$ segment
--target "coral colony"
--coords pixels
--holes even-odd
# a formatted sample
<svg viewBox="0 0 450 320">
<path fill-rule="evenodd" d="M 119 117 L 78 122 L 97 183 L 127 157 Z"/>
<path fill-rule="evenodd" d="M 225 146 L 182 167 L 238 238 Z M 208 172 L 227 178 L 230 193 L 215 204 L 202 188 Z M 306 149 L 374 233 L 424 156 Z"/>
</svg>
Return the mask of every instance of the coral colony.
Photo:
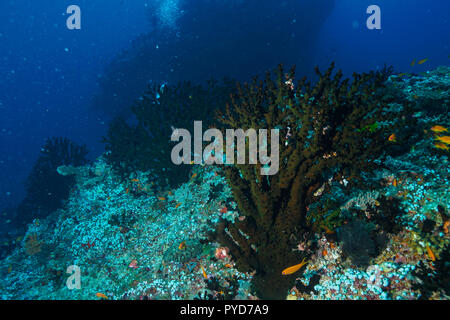
<svg viewBox="0 0 450 320">
<path fill-rule="evenodd" d="M 332 64 L 326 71 L 316 69 L 317 82 L 297 81 L 294 68 L 287 71 L 281 66 L 262 80 L 244 84 L 210 82 L 205 86 L 194 86 L 188 83 L 151 87 L 132 107 L 135 123 L 119 118 L 112 122 L 104 140 L 106 152 L 91 163 L 85 159 L 86 149 L 62 138 L 48 140 L 27 182 L 27 195 L 14 222 L 21 226 L 22 233 L 1 247 L 9 252 L 0 261 L 1 299 L 290 299 L 449 299 L 450 168 L 448 164 L 449 138 L 450 68 L 442 67 L 419 74 L 395 74 L 391 68 L 354 75 L 347 80 Z"/>
</svg>

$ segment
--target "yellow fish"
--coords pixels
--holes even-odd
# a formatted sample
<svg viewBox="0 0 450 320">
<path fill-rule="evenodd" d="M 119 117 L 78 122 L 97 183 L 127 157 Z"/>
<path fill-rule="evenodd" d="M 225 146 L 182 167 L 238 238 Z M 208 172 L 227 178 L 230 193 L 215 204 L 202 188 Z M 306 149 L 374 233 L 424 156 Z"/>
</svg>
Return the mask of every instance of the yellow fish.
<svg viewBox="0 0 450 320">
<path fill-rule="evenodd" d="M 427 61 L 429 60 L 427 59 L 423 59 L 419 61 L 418 64 L 420 65 L 426 62 Z"/>
<path fill-rule="evenodd" d="M 411 66 L 414 66 L 416 62 L 416 59 L 415 59 L 411 62 Z"/>
<path fill-rule="evenodd" d="M 442 150 L 449 151 L 450 147 L 445 144 L 441 142 L 437 143 L 434 146 L 434 147 Z"/>
<path fill-rule="evenodd" d="M 96 296 L 100 298 L 107 299 L 109 298 L 104 294 L 102 293 L 96 293 Z"/>
<path fill-rule="evenodd" d="M 181 242 L 178 248 L 180 250 L 182 250 L 186 248 L 186 244 L 184 240 L 183 242 Z"/>
<path fill-rule="evenodd" d="M 307 264 L 306 258 L 303 258 L 302 262 L 301 263 L 287 268 L 282 271 L 282 275 L 288 275 L 292 274 L 296 272 L 306 264 Z"/>
<path fill-rule="evenodd" d="M 440 136 L 436 137 L 436 139 L 446 144 L 450 144 L 450 136 Z"/>
<path fill-rule="evenodd" d="M 437 133 L 448 132 L 448 129 L 442 126 L 438 125 L 434 126 L 430 129 L 434 132 Z"/>
</svg>

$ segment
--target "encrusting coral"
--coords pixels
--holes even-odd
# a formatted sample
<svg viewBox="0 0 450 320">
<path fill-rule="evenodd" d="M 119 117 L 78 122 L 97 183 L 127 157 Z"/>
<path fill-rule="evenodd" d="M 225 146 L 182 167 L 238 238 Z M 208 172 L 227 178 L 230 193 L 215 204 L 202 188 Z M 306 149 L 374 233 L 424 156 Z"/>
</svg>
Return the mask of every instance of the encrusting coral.
<svg viewBox="0 0 450 320">
<path fill-rule="evenodd" d="M 293 67 L 285 76 L 282 66 L 277 69 L 275 81 L 268 72 L 264 81 L 254 80 L 251 84 L 237 85 L 237 92 L 224 112 L 218 112 L 219 120 L 226 128 L 280 129 L 280 144 L 279 173 L 271 176 L 260 176 L 261 165 L 240 164 L 223 167 L 240 210 L 245 217 L 234 224 L 223 220 L 216 233 L 219 242 L 230 248 L 231 255 L 235 258 L 237 268 L 241 271 L 255 270 L 254 285 L 258 297 L 274 299 L 284 298 L 286 290 L 293 285 L 296 276 L 281 276 L 283 268 L 300 263 L 302 257 L 292 249 L 310 228 L 306 220 L 309 205 L 314 201 L 316 191 L 331 178 L 355 185 L 362 182 L 358 175 L 363 171 L 369 171 L 378 166 L 375 161 L 390 144 L 407 144 L 406 138 L 400 137 L 394 142 L 388 137 L 397 132 L 407 130 L 415 120 L 408 116 L 409 107 L 407 103 L 396 112 L 387 112 L 390 98 L 384 94 L 384 84 L 388 76 L 382 72 L 353 74 L 353 79 L 342 80 L 343 75 L 340 70 L 333 76 L 334 64 L 323 74 L 316 68 L 319 79 L 315 85 L 303 79 L 294 86 L 295 71 Z M 245 146 L 248 152 L 248 141 Z"/>
</svg>

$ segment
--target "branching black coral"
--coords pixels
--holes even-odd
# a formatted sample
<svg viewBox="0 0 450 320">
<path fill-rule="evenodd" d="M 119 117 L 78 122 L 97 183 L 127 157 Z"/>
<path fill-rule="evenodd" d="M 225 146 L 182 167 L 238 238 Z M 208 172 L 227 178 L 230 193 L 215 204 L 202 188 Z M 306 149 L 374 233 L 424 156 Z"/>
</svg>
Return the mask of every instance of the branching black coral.
<svg viewBox="0 0 450 320">
<path fill-rule="evenodd" d="M 26 189 L 26 196 L 18 208 L 18 220 L 22 223 L 26 223 L 32 218 L 43 217 L 60 207 L 61 201 L 67 198 L 71 187 L 74 181 L 73 176 L 62 176 L 57 171 L 57 167 L 65 165 L 80 166 L 87 163 L 86 156 L 88 152 L 87 147 L 78 145 L 66 138 L 57 137 L 48 139 L 45 144 L 41 149 L 41 153 L 25 183 Z"/>
<path fill-rule="evenodd" d="M 293 283 L 295 276 L 282 276 L 281 271 L 285 268 L 300 262 L 300 257 L 292 251 L 295 243 L 308 228 L 305 218 L 309 206 L 314 200 L 314 194 L 330 177 L 345 178 L 352 183 L 357 183 L 360 173 L 376 167 L 375 159 L 382 155 L 396 118 L 401 117 L 401 113 L 384 112 L 389 102 L 383 95 L 385 75 L 381 73 L 354 74 L 352 79 L 344 79 L 341 70 L 333 76 L 333 64 L 324 74 L 316 69 L 319 79 L 314 85 L 303 79 L 294 86 L 294 67 L 285 75 L 282 66 L 277 69 L 275 81 L 268 72 L 264 81 L 254 80 L 251 84 L 237 85 L 238 93 L 232 97 L 231 103 L 223 113 L 219 113 L 219 121 L 227 128 L 280 129 L 280 166 L 278 174 L 271 176 L 260 176 L 261 164 L 225 166 L 225 172 L 240 210 L 245 215 L 245 219 L 234 224 L 224 221 L 219 227 L 217 234 L 220 242 L 229 247 L 238 267 L 242 271 L 256 270 L 254 281 L 258 296 L 265 298 L 284 298 L 287 290 Z"/>
</svg>

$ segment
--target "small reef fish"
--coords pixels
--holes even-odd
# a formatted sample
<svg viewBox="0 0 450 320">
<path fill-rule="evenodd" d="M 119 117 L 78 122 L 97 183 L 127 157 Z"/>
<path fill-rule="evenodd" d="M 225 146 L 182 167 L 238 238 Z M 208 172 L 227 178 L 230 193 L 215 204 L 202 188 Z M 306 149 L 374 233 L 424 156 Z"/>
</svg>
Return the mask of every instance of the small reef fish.
<svg viewBox="0 0 450 320">
<path fill-rule="evenodd" d="M 186 243 L 184 240 L 183 243 L 182 241 L 178 247 L 179 250 L 184 250 L 186 247 Z"/>
<path fill-rule="evenodd" d="M 228 210 L 226 206 L 224 207 L 220 210 L 220 213 L 224 214 L 228 212 Z"/>
<path fill-rule="evenodd" d="M 450 144 L 450 136 L 440 136 L 436 137 L 436 139 L 446 144 Z"/>
<path fill-rule="evenodd" d="M 96 296 L 103 299 L 108 299 L 108 298 L 105 294 L 101 293 L 96 293 Z"/>
<path fill-rule="evenodd" d="M 205 270 L 202 265 L 200 265 L 202 272 L 203 277 L 206 279 L 208 279 L 208 277 Z"/>
<path fill-rule="evenodd" d="M 396 139 L 396 135 L 395 134 L 391 134 L 388 139 L 390 142 L 396 142 L 397 140 Z"/>
<path fill-rule="evenodd" d="M 282 271 L 282 275 L 288 275 L 292 274 L 296 272 L 300 269 L 306 264 L 308 263 L 304 257 L 301 263 L 287 268 Z"/>
<path fill-rule="evenodd" d="M 433 252 L 429 246 L 428 243 L 426 247 L 427 253 L 428 255 L 431 260 L 434 261 L 436 260 L 436 258 Z"/>
<path fill-rule="evenodd" d="M 194 173 L 191 178 L 192 179 L 194 179 L 197 175 L 197 173 Z"/>
<path fill-rule="evenodd" d="M 163 201 L 167 200 L 166 199 L 165 197 L 158 197 L 158 200 Z"/>
<path fill-rule="evenodd" d="M 139 180 L 137 179 L 132 179 L 131 182 L 139 182 Z"/>
<path fill-rule="evenodd" d="M 436 125 L 432 127 L 431 130 L 432 131 L 436 133 L 448 132 L 448 129 L 444 127 L 439 125 Z"/>
<path fill-rule="evenodd" d="M 398 185 L 397 179 L 394 179 L 392 183 L 393 186 L 395 187 L 399 186 Z"/>
<path fill-rule="evenodd" d="M 428 59 L 423 59 L 419 61 L 418 62 L 419 66 L 420 65 L 428 61 Z"/>
<path fill-rule="evenodd" d="M 176 209 L 183 203 L 179 203 L 175 206 L 175 210 Z"/>
<path fill-rule="evenodd" d="M 411 66 L 414 66 L 416 62 L 416 59 L 415 59 L 411 62 Z"/>
<path fill-rule="evenodd" d="M 225 264 L 225 267 L 230 268 L 234 267 L 230 264 Z"/>
<path fill-rule="evenodd" d="M 450 147 L 447 145 L 441 142 L 437 142 L 439 143 L 434 144 L 434 147 L 442 150 L 449 151 Z"/>
</svg>

